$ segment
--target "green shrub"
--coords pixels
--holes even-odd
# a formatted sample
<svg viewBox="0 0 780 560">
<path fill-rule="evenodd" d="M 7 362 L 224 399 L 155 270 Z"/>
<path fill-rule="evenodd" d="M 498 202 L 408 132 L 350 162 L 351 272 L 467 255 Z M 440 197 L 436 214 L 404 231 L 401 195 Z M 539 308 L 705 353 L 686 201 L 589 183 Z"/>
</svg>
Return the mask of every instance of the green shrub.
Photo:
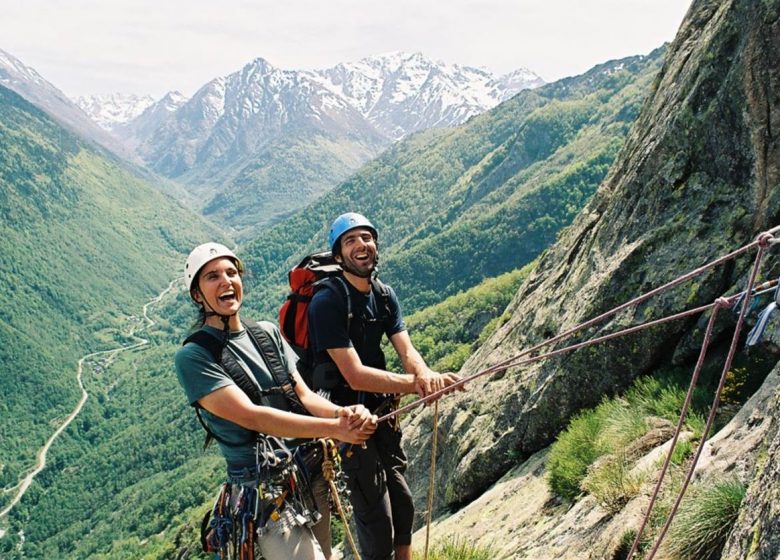
<svg viewBox="0 0 780 560">
<path fill-rule="evenodd" d="M 575 499 L 581 492 L 580 485 L 586 474 L 589 466 L 603 453 L 598 444 L 608 413 L 613 406 L 609 401 L 605 401 L 596 408 L 582 412 L 573 418 L 568 427 L 559 436 L 551 448 L 547 463 L 548 473 L 548 482 L 552 491 L 559 496 L 571 500 Z"/>
<path fill-rule="evenodd" d="M 428 560 L 492 560 L 497 554 L 488 546 L 479 546 L 469 542 L 464 539 L 453 537 L 437 543 L 429 549 Z M 424 556 L 424 550 L 414 552 L 413 556 L 414 560 L 422 560 Z"/>
<path fill-rule="evenodd" d="M 660 417 L 677 423 L 686 392 L 670 377 L 646 377 L 637 379 L 622 397 L 611 400 L 605 400 L 595 409 L 581 413 L 572 420 L 569 426 L 552 446 L 548 462 L 548 482 L 553 493 L 573 501 L 583 490 L 595 496 L 604 507 L 613 512 L 638 492 L 642 477 L 629 475 L 631 465 L 626 462 L 625 452 L 628 446 L 648 432 L 648 416 Z M 703 430 L 704 418 L 699 412 L 689 411 L 685 426 L 699 438 Z M 673 458 L 676 464 L 681 463 L 691 452 L 691 443 L 679 443 Z M 612 456 L 595 468 L 589 469 L 597 459 L 606 455 Z M 695 400 L 702 399 L 697 391 Z"/>
<path fill-rule="evenodd" d="M 662 546 L 662 551 L 666 557 L 682 560 L 705 560 L 719 558 L 721 550 L 731 529 L 737 518 L 741 503 L 747 490 L 744 484 L 736 480 L 720 480 L 701 486 L 692 486 L 672 524 L 668 535 Z"/>
<path fill-rule="evenodd" d="M 678 440 L 673 452 L 671 460 L 671 463 L 678 466 L 683 464 L 687 458 L 693 454 L 694 445 L 691 440 L 680 441 Z"/>
</svg>

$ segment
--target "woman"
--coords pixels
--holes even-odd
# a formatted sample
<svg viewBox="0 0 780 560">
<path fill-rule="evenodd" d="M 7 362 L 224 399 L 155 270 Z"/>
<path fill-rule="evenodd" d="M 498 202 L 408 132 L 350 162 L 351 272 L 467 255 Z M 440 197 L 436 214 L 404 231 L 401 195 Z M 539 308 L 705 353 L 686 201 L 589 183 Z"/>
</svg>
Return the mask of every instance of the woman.
<svg viewBox="0 0 780 560">
<path fill-rule="evenodd" d="M 252 548 L 254 528 L 258 531 L 257 548 L 267 560 L 312 559 L 326 559 L 308 526 L 316 517 L 300 489 L 301 478 L 291 464 L 288 450 L 279 437 L 297 440 L 323 437 L 360 445 L 376 430 L 376 419 L 362 406 L 339 407 L 309 390 L 295 369 L 296 356 L 271 323 L 243 324 L 239 315 L 243 297 L 243 264 L 228 247 L 215 243 L 207 243 L 194 248 L 185 263 L 185 281 L 193 301 L 199 306 L 201 326 L 175 355 L 175 363 L 178 379 L 208 432 L 218 443 L 228 467 L 228 481 L 218 501 L 231 508 L 243 507 L 244 528 L 251 527 L 248 547 Z M 221 547 L 225 542 L 225 524 L 212 522 L 212 533 Z M 329 556 L 329 534 L 323 543 Z M 328 527 L 323 527 L 323 534 L 328 534 Z"/>
</svg>

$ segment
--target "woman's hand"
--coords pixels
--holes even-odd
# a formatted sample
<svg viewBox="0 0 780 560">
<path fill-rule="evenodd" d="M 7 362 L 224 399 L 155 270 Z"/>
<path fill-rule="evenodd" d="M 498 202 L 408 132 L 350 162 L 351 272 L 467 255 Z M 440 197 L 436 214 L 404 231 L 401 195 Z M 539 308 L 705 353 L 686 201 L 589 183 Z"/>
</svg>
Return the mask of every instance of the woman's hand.
<svg viewBox="0 0 780 560">
<path fill-rule="evenodd" d="M 350 443 L 363 443 L 371 437 L 377 428 L 377 417 L 362 405 L 352 405 L 347 407 L 341 407 L 338 411 L 339 430 L 343 434 L 336 437 L 340 440 Z"/>
</svg>

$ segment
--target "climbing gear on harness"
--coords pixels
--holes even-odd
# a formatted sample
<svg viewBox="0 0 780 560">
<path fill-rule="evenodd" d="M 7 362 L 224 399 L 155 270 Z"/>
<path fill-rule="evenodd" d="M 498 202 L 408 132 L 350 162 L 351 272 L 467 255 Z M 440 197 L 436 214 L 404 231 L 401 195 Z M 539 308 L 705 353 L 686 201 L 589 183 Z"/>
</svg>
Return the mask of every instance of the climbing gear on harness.
<svg viewBox="0 0 780 560">
<path fill-rule="evenodd" d="M 331 252 L 334 252 L 334 248 L 343 234 L 353 229 L 360 227 L 364 227 L 370 230 L 375 240 L 379 237 L 376 229 L 370 221 L 364 216 L 360 214 L 352 212 L 348 212 L 339 216 L 332 224 L 329 231 L 328 240 L 328 246 Z"/>
<path fill-rule="evenodd" d="M 235 511 L 236 521 L 240 530 L 240 534 L 238 537 L 238 556 L 239 560 L 254 560 L 255 532 L 255 521 L 258 503 L 258 490 L 250 486 L 242 486 L 237 501 Z"/>
<path fill-rule="evenodd" d="M 233 527 L 233 517 L 230 511 L 231 485 L 225 482 L 221 486 L 212 509 L 205 514 L 201 524 L 201 544 L 203 552 L 216 552 L 220 558 L 224 558 L 228 555 Z"/>
<path fill-rule="evenodd" d="M 204 516 L 201 528 L 201 542 L 204 552 L 216 552 L 219 558 L 237 558 L 241 560 L 254 560 L 255 537 L 260 537 L 268 530 L 268 522 L 278 522 L 287 509 L 297 525 L 312 527 L 321 517 L 314 504 L 314 500 L 308 481 L 299 475 L 299 471 L 293 459 L 294 455 L 281 439 L 273 436 L 261 436 L 256 447 L 255 463 L 254 467 L 228 468 L 228 481 L 221 485 L 213 509 Z M 235 500 L 230 499 L 237 494 Z"/>
<path fill-rule="evenodd" d="M 203 266 L 212 260 L 223 257 L 229 257 L 234 261 L 239 272 L 243 272 L 244 268 L 240 259 L 229 249 L 225 246 L 219 243 L 209 242 L 198 246 L 191 251 L 185 263 L 184 272 L 185 283 L 188 291 L 192 290 L 193 281 L 197 278 L 198 273 Z"/>
<path fill-rule="evenodd" d="M 249 373 L 240 364 L 229 349 L 218 338 L 203 330 L 196 331 L 186 338 L 183 344 L 193 342 L 208 350 L 216 363 L 220 365 L 236 384 L 250 399 L 256 405 L 272 406 L 268 398 L 273 395 L 283 396 L 290 410 L 298 414 L 309 414 L 295 392 L 295 381 L 289 374 L 282 360 L 279 348 L 270 334 L 259 323 L 249 323 L 242 321 L 242 325 L 246 330 L 266 365 L 275 383 L 274 387 L 262 389 L 249 377 Z M 255 440 L 254 436 L 245 442 L 229 443 L 215 435 L 207 426 L 200 413 L 200 404 L 193 403 L 199 421 L 207 433 L 206 447 L 212 438 L 227 446 L 235 447 L 247 445 Z"/>
</svg>

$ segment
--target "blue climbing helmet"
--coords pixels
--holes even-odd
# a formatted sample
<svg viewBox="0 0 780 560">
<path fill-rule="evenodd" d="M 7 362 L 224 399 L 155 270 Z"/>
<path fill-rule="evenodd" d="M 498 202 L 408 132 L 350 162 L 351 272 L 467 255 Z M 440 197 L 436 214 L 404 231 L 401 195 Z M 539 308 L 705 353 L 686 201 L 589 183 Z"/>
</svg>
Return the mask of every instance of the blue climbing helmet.
<svg viewBox="0 0 780 560">
<path fill-rule="evenodd" d="M 375 240 L 378 236 L 376 228 L 373 225 L 365 216 L 354 212 L 348 212 L 335 219 L 330 228 L 328 239 L 328 245 L 331 252 L 333 252 L 336 245 L 342 235 L 351 230 L 360 227 L 364 227 L 370 230 Z"/>
</svg>

